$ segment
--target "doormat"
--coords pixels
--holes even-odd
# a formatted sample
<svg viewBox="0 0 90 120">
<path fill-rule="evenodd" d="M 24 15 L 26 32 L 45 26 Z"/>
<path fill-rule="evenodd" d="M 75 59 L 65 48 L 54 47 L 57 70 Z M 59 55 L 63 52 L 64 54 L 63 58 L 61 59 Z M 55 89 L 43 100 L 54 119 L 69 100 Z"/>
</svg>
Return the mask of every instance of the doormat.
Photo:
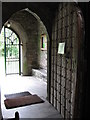
<svg viewBox="0 0 90 120">
<path fill-rule="evenodd" d="M 26 96 L 30 95 L 32 94 L 27 91 L 24 92 L 16 93 L 12 94 L 8 94 L 4 95 L 6 99 L 10 99 L 13 98 Z"/>
<path fill-rule="evenodd" d="M 16 108 L 16 107 L 20 107 L 24 106 L 29 105 L 40 103 L 43 103 L 45 101 L 43 100 L 37 95 L 27 95 L 29 96 L 25 96 L 13 98 L 4 100 L 4 103 L 7 109 Z"/>
</svg>

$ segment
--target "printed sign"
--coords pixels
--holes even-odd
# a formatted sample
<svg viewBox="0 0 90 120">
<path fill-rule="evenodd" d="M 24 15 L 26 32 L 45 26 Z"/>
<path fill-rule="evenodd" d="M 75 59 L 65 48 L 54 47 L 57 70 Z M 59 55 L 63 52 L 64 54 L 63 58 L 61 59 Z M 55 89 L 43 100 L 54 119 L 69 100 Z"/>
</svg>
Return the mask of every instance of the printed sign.
<svg viewBox="0 0 90 120">
<path fill-rule="evenodd" d="M 65 46 L 65 42 L 61 43 L 59 43 L 58 50 L 58 54 L 64 54 Z"/>
</svg>

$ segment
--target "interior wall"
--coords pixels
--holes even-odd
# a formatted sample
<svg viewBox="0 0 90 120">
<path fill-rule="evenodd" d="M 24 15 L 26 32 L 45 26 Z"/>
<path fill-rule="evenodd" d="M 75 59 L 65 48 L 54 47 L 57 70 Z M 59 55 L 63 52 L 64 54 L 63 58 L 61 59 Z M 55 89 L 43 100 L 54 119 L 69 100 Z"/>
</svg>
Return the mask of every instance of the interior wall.
<svg viewBox="0 0 90 120">
<path fill-rule="evenodd" d="M 22 69 L 23 67 L 22 72 L 22 74 L 25 75 L 32 75 L 32 70 L 33 68 L 36 69 L 42 68 L 47 69 L 47 51 L 42 51 L 41 48 L 41 38 L 42 34 L 44 34 L 48 37 L 47 31 L 44 25 L 38 16 L 32 12 L 28 9 L 24 9 L 24 10 L 19 11 L 13 14 L 8 21 L 10 22 L 12 29 L 14 29 L 17 33 L 18 35 L 19 33 L 21 43 L 22 45 Z M 15 24 L 16 22 L 16 26 Z M 7 25 L 7 22 L 6 23 Z"/>
<path fill-rule="evenodd" d="M 77 73 L 77 67 L 78 49 L 78 29 L 77 12 L 76 7 L 74 3 L 61 3 L 63 4 L 59 4 L 59 6 L 56 12 L 55 18 L 53 22 L 52 37 L 51 54 L 51 82 L 50 97 L 50 101 L 53 106 L 59 111 L 64 118 L 72 118 L 74 114 L 75 100 L 76 89 Z M 65 53 L 63 54 L 58 54 L 58 47 L 59 43 L 63 43 L 61 42 L 65 42 Z"/>
<path fill-rule="evenodd" d="M 19 23 L 23 28 L 26 34 L 27 38 L 25 41 L 23 38 L 21 39 L 22 43 L 22 53 L 24 53 L 23 56 L 23 75 L 32 75 L 32 68 L 39 68 L 40 64 L 40 41 L 39 36 L 40 38 L 39 26 L 40 28 L 39 22 L 36 18 L 27 11 L 23 10 L 21 11 L 20 11 L 12 15 L 10 19 L 15 21 Z"/>
<path fill-rule="evenodd" d="M 45 35 L 48 42 L 49 40 L 49 39 L 47 31 L 45 27 L 41 21 L 40 23 L 40 68 L 43 69 L 47 70 L 47 48 L 46 50 L 42 50 L 41 47 L 41 43 L 42 45 L 41 40 L 43 35 Z"/>
</svg>

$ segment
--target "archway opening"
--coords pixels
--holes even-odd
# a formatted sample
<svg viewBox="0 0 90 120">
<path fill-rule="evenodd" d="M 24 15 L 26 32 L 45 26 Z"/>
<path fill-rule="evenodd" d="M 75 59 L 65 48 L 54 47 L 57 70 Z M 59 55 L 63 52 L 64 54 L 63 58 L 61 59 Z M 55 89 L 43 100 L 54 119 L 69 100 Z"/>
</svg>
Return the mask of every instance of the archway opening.
<svg viewBox="0 0 90 120">
<path fill-rule="evenodd" d="M 5 43 L 5 50 L 7 50 L 6 47 L 9 46 L 11 50 L 5 51 L 6 63 L 5 67 L 6 69 L 6 73 L 8 72 L 7 69 L 7 65 L 9 61 L 7 62 L 8 59 L 11 59 L 11 56 L 19 55 L 16 57 L 20 57 L 21 56 L 21 64 L 15 65 L 17 68 L 21 66 L 21 70 L 22 76 L 18 77 L 14 76 L 12 80 L 12 78 L 11 76 L 7 77 L 7 81 L 5 81 L 2 87 L 2 97 L 6 94 L 11 94 L 21 92 L 26 90 L 31 92 L 29 93 L 33 94 L 34 93 L 44 97 L 46 100 L 47 95 L 47 78 L 46 79 L 46 81 L 43 83 L 42 84 L 43 79 L 39 78 L 39 80 L 38 81 L 36 77 L 40 77 L 38 76 L 37 76 L 33 78 L 31 75 L 34 75 L 33 74 L 33 69 L 40 72 L 44 72 L 45 75 L 46 72 L 46 77 L 47 77 L 47 47 L 48 39 L 49 39 L 48 34 L 44 25 L 38 16 L 30 11 L 26 9 L 24 9 L 13 14 L 4 25 L 5 27 L 5 29 L 3 29 L 7 31 L 8 34 L 4 36 L 7 43 Z M 15 54 L 13 53 L 13 49 L 14 41 L 17 48 L 18 54 Z M 2 105 L 3 115 L 7 114 L 6 113 L 5 105 L 4 107 L 3 104 Z M 10 24 L 9 28 L 6 28 L 6 27 L 8 24 L 9 22 Z M 15 35 L 12 40 L 11 38 L 13 34 Z M 21 49 L 21 53 L 20 50 L 20 44 L 22 44 Z M 13 75 L 13 72 L 10 67 L 10 69 Z M 13 32 L 13 30 L 16 34 L 16 36 Z M 4 30 L 4 35 L 5 33 L 6 32 Z M 3 102 L 4 99 L 2 99 L 2 102 Z M 41 47 L 41 43 L 42 41 L 42 45 Z M 18 63 L 19 61 L 20 59 L 18 59 Z M 8 79 L 9 77 L 9 81 L 8 83 Z M 15 41 L 14 40 L 15 38 L 16 42 Z M 42 78 L 43 76 L 43 75 L 41 76 Z M 32 89 L 31 89 L 32 87 L 34 88 Z M 16 44 L 17 41 L 17 46 Z M 42 59 L 44 58 L 45 60 Z M 20 51 L 20 55 L 19 53 Z M 31 76 L 31 78 L 29 77 Z M 30 78 L 30 82 L 29 80 Z M 34 87 L 32 86 L 34 85 Z M 12 89 L 13 87 L 13 91 Z M 43 71 L 44 70 L 46 71 Z"/>
<path fill-rule="evenodd" d="M 5 64 L 5 73 L 6 75 L 13 74 L 21 74 L 21 64 L 19 63 L 21 63 L 20 59 L 21 61 L 20 57 L 21 53 L 20 52 L 20 41 L 18 37 L 15 33 L 15 32 L 9 29 L 10 28 L 3 27 L 1 34 L 4 34 L 3 38 L 4 36 L 4 50 Z"/>
<path fill-rule="evenodd" d="M 9 40 L 10 42 L 11 36 L 12 38 L 14 31 L 17 34 L 16 37 L 19 41 L 19 46 L 22 43 L 21 49 L 17 50 L 22 52 L 18 54 L 19 56 L 19 72 L 17 73 L 24 75 L 31 75 L 36 72 L 33 72 L 33 69 L 37 69 L 45 72 L 46 73 L 46 77 L 45 77 L 47 80 L 47 44 L 49 40 L 49 37 L 46 28 L 43 23 L 37 15 L 29 10 L 30 9 L 24 9 L 22 10 L 17 12 L 12 15 L 5 24 L 6 27 L 8 27 L 8 23 L 10 24 L 9 29 L 5 28 L 4 30 L 6 29 L 6 31 L 10 29 L 11 29 L 12 32 L 11 33 L 9 32 L 11 35 L 8 37 L 9 34 L 8 33 L 6 37 L 6 33 L 3 32 L 4 36 L 4 38 Z M 5 72 L 6 70 L 7 65 L 5 63 Z M 9 52 L 11 51 L 9 50 L 8 55 L 13 54 Z M 5 56 L 7 56 L 7 52 L 5 51 Z M 12 39 L 11 41 L 11 45 L 13 45 Z M 22 54 L 22 57 L 20 57 L 21 53 Z M 6 45 L 4 48 L 5 48 L 6 51 Z M 28 18 L 25 17 L 28 16 Z M 26 21 L 27 18 L 27 23 Z M 31 17 L 31 21 L 30 19 Z M 8 48 L 10 49 L 12 48 Z M 25 19 L 22 19 L 23 18 Z"/>
</svg>

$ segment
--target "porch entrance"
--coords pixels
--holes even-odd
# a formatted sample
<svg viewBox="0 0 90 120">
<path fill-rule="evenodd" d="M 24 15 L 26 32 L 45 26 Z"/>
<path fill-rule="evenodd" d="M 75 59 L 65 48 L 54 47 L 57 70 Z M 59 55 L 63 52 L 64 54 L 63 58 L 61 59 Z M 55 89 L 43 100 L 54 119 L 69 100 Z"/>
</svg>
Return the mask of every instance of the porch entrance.
<svg viewBox="0 0 90 120">
<path fill-rule="evenodd" d="M 8 28 L 4 28 L 4 44 L 5 48 L 4 46 L 5 51 L 4 49 L 5 53 L 5 73 L 6 75 L 11 74 L 21 74 L 21 70 L 20 57 L 20 41 L 18 37 L 15 33 L 16 32 L 14 32 Z"/>
</svg>

